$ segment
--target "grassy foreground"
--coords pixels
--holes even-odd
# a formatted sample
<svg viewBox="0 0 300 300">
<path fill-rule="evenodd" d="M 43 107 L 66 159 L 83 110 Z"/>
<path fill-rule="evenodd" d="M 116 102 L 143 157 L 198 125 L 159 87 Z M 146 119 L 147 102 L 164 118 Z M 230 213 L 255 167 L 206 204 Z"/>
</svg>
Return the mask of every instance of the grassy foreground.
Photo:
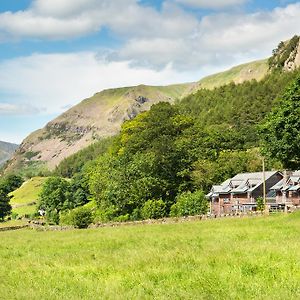
<svg viewBox="0 0 300 300">
<path fill-rule="evenodd" d="M 27 229 L 9 232 L 1 232 L 0 257 L 0 279 L 1 299 L 300 299 L 300 213 L 289 215 L 278 215 L 267 217 L 257 217 L 241 219 L 225 219 L 166 225 L 135 226 L 68 231 L 64 232 L 40 232 Z"/>
</svg>

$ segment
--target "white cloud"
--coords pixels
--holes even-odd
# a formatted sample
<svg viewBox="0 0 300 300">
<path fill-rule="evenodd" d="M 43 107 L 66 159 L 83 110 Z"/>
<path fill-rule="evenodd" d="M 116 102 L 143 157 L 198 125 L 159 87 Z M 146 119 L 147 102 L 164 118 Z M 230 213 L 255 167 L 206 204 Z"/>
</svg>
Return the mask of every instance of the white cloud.
<svg viewBox="0 0 300 300">
<path fill-rule="evenodd" d="M 34 114 L 39 112 L 39 109 L 35 108 L 29 104 L 20 103 L 22 104 L 3 103 L 0 102 L 0 115 L 23 115 Z"/>
<path fill-rule="evenodd" d="M 209 0 L 211 1 L 203 0 L 174 0 L 178 3 L 189 6 L 201 8 L 208 8 L 219 9 L 232 6 L 241 5 L 247 2 L 249 0 Z"/>
<path fill-rule="evenodd" d="M 200 70 L 214 66 L 220 69 L 226 65 L 234 64 L 268 56 L 280 40 L 287 39 L 294 35 L 299 33 L 300 23 L 300 2 L 269 11 L 260 11 L 256 13 L 248 13 L 237 11 L 218 12 L 198 19 L 192 10 L 185 10 L 179 3 L 187 5 L 218 7 L 241 4 L 247 0 L 213 0 L 209 1 L 199 0 L 167 0 L 163 3 L 161 11 L 157 11 L 153 7 L 141 5 L 138 0 L 34 0 L 30 8 L 16 13 L 8 12 L 0 14 L 0 38 L 28 38 L 51 39 L 63 39 L 81 36 L 98 31 L 104 26 L 110 29 L 123 42 L 108 58 L 115 62 L 130 61 L 133 66 L 145 66 L 156 69 L 163 68 L 167 65 L 171 65 L 178 70 Z"/>
<path fill-rule="evenodd" d="M 177 82 L 188 81 L 197 76 L 197 74 L 178 73 L 169 66 L 157 71 L 147 68 L 131 67 L 129 61 L 115 62 L 106 62 L 103 57 L 98 56 L 92 52 L 79 52 L 81 53 L 57 54 L 35 54 L 30 56 L 13 59 L 0 63 L 0 89 L 2 94 L 9 95 L 10 100 L 10 104 L 0 104 L 0 112 L 14 114 L 36 112 L 47 114 L 60 113 L 69 106 L 77 103 L 83 99 L 103 89 L 142 84 L 161 85 Z"/>
<path fill-rule="evenodd" d="M 272 49 L 276 47 L 279 41 L 289 39 L 294 35 L 300 33 L 300 3 L 296 3 L 282 8 L 277 8 L 272 11 L 266 12 L 262 11 L 255 13 L 220 13 L 206 16 L 201 19 L 189 34 L 182 35 L 173 38 L 163 37 L 147 37 L 143 38 L 135 37 L 130 38 L 124 46 L 115 53 L 112 59 L 131 60 L 138 64 L 145 64 L 156 67 L 162 66 L 167 63 L 172 63 L 175 69 L 182 70 L 186 70 L 201 69 L 217 65 L 220 69 L 226 65 L 240 63 L 262 58 L 267 57 L 271 54 Z"/>
<path fill-rule="evenodd" d="M 79 15 L 83 12 L 89 10 L 95 9 L 104 4 L 108 1 L 98 0 L 71 0 L 73 1 L 67 0 L 34 0 L 31 6 L 31 10 L 36 12 L 37 14 L 47 16 L 56 17 L 60 18 L 61 17 L 65 18 L 74 16 Z"/>
<path fill-rule="evenodd" d="M 34 0 L 32 6 L 28 9 L 24 11 L 13 12 L 7 12 L 0 14 L 0 33 L 8 38 L 28 38 L 51 39 L 62 39 L 82 36 L 94 32 L 100 31 L 105 25 L 117 34 L 123 37 L 133 36 L 137 37 L 158 36 L 178 37 L 191 32 L 197 23 L 196 18 L 169 2 L 165 3 L 161 12 L 156 11 L 153 7 L 139 5 L 135 0 L 59 0 Z"/>
</svg>

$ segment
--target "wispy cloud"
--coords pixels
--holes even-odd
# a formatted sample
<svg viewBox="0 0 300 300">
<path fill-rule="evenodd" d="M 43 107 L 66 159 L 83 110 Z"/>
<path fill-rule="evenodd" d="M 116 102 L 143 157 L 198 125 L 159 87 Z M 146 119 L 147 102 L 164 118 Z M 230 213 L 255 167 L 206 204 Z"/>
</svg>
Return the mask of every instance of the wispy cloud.
<svg viewBox="0 0 300 300">
<path fill-rule="evenodd" d="M 2 103 L 0 101 L 0 115 L 26 115 L 35 114 L 40 112 L 40 109 L 36 108 L 29 104 L 20 104 Z"/>
</svg>

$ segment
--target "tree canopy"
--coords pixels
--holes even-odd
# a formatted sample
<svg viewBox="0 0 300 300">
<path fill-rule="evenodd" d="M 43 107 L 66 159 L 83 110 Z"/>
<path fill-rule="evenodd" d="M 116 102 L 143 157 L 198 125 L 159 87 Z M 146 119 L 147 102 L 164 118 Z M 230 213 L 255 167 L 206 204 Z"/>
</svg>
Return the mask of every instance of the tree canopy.
<svg viewBox="0 0 300 300">
<path fill-rule="evenodd" d="M 287 89 L 277 105 L 273 109 L 262 124 L 260 128 L 261 134 L 264 142 L 263 144 L 263 148 L 266 154 L 272 157 L 274 157 L 281 161 L 286 168 L 298 168 L 300 165 L 300 152 L 299 152 L 300 136 L 300 75 L 296 79 Z"/>
</svg>

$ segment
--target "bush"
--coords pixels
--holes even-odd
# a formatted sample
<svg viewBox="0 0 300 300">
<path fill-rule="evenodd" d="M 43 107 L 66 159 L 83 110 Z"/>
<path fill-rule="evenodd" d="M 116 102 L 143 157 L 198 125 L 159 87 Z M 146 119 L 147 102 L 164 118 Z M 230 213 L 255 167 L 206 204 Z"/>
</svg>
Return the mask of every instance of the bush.
<svg viewBox="0 0 300 300">
<path fill-rule="evenodd" d="M 264 212 L 265 206 L 264 199 L 262 197 L 258 197 L 256 200 L 257 208 L 257 210 L 262 212 L 263 210 Z"/>
<path fill-rule="evenodd" d="M 11 214 L 11 219 L 16 220 L 17 220 L 19 215 L 17 214 L 19 213 L 13 212 Z"/>
<path fill-rule="evenodd" d="M 166 206 L 162 199 L 158 200 L 148 200 L 144 205 L 141 212 L 143 220 L 144 219 L 156 219 L 164 217 L 166 214 Z"/>
<path fill-rule="evenodd" d="M 130 220 L 130 215 L 128 214 L 124 214 L 126 215 L 121 215 L 115 218 L 115 221 L 118 222 L 125 222 Z"/>
<path fill-rule="evenodd" d="M 92 212 L 87 208 L 83 207 L 79 207 L 73 210 L 73 225 L 78 228 L 86 228 L 92 223 L 93 219 Z"/>
<path fill-rule="evenodd" d="M 108 222 L 114 220 L 119 214 L 119 210 L 113 206 L 111 206 L 109 207 L 104 209 L 100 208 L 97 209 L 94 214 L 95 216 L 94 221 L 95 223 L 99 223 Z"/>
<path fill-rule="evenodd" d="M 176 202 L 171 208 L 170 214 L 172 217 L 179 216 L 185 216 L 198 215 L 207 213 L 208 207 L 208 202 L 203 191 L 199 190 L 193 193 L 189 192 L 185 192 L 181 194 L 176 197 Z"/>
<path fill-rule="evenodd" d="M 79 207 L 72 210 L 65 214 L 61 215 L 61 219 L 60 217 L 61 224 L 70 225 L 72 225 L 77 228 L 86 228 L 91 224 L 93 220 L 93 216 L 92 212 L 89 208 L 85 207 Z"/>
<path fill-rule="evenodd" d="M 131 216 L 131 220 L 134 221 L 141 220 L 142 218 L 141 214 L 141 210 L 139 208 L 135 208 L 132 213 Z"/>
</svg>

